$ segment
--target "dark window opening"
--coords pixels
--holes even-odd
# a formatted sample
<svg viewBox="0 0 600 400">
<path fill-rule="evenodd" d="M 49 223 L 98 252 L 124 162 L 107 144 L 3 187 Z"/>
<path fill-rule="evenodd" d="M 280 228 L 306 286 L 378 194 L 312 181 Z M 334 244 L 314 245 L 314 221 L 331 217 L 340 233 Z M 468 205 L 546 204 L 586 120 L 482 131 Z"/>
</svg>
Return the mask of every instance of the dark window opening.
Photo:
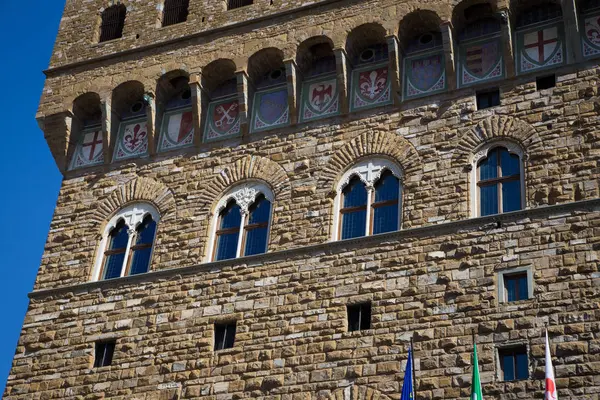
<svg viewBox="0 0 600 400">
<path fill-rule="evenodd" d="M 503 278 L 504 280 L 505 296 L 505 300 L 509 302 L 529 299 L 528 280 L 527 273 L 515 273 L 513 274 L 505 274 Z"/>
<path fill-rule="evenodd" d="M 362 304 L 347 305 L 348 327 L 348 332 L 370 329 L 371 325 L 371 303 L 360 303 Z"/>
<path fill-rule="evenodd" d="M 108 342 L 96 342 L 95 347 L 95 351 L 94 368 L 103 367 L 111 365 L 113 357 L 115 346 L 115 341 L 110 341 Z"/>
<path fill-rule="evenodd" d="M 542 90 L 552 88 L 556 86 L 556 78 L 554 74 L 546 76 L 536 78 L 536 89 L 538 90 Z"/>
<path fill-rule="evenodd" d="M 234 346 L 234 343 L 236 331 L 236 322 L 229 322 L 231 323 L 215 324 L 214 331 L 215 336 L 214 345 L 214 350 L 216 351 L 231 348 Z"/>
<path fill-rule="evenodd" d="M 228 0 L 227 5 L 227 9 L 229 10 L 237 8 L 239 8 L 253 4 L 253 0 Z"/>
<path fill-rule="evenodd" d="M 163 17 L 162 26 L 167 26 L 187 21 L 189 4 L 189 0 L 165 0 Z"/>
<path fill-rule="evenodd" d="M 104 10 L 101 17 L 102 20 L 100 30 L 100 37 L 99 42 L 108 41 L 122 37 L 122 33 L 126 15 L 126 7 L 122 4 L 116 4 Z"/>
<path fill-rule="evenodd" d="M 477 109 L 480 110 L 493 107 L 500 105 L 500 94 L 499 89 L 494 89 L 494 90 L 482 92 L 476 92 Z"/>
<path fill-rule="evenodd" d="M 498 353 L 499 355 L 502 378 L 503 381 L 509 381 L 520 380 L 529 378 L 528 361 L 526 346 L 518 346 L 520 347 L 515 347 L 503 349 L 499 349 Z"/>
</svg>

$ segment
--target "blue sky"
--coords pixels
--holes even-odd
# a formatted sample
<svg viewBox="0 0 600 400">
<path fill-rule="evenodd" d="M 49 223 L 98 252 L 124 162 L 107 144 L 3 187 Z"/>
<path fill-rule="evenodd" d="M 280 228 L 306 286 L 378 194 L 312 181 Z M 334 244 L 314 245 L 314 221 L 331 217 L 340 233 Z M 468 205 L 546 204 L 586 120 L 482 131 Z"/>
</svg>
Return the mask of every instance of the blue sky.
<svg viewBox="0 0 600 400">
<path fill-rule="evenodd" d="M 0 329 L 0 397 L 3 393 L 28 303 L 27 294 L 33 287 L 61 182 L 61 177 L 35 119 L 35 114 L 44 83 L 43 71 L 48 65 L 64 4 L 63 0 L 46 0 L 29 3 L 1 0 L 2 10 L 0 14 L 0 36 L 3 40 L 0 62 L 0 78 L 2 94 L 0 98 L 0 119 L 2 123 L 0 153 L 0 219 L 5 226 L 0 231 L 0 301 L 2 313 L 2 325 Z M 32 11 L 24 10 L 23 6 L 34 7 Z"/>
</svg>

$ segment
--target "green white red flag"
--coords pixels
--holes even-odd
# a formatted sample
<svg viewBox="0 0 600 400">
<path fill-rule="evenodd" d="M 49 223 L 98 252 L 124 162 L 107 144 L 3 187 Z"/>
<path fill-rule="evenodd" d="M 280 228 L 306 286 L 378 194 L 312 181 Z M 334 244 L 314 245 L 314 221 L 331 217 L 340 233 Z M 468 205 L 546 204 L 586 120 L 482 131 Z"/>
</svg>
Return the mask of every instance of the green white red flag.
<svg viewBox="0 0 600 400">
<path fill-rule="evenodd" d="M 558 396 L 557 396 L 555 379 L 554 374 L 551 357 L 550 347 L 549 343 L 547 329 L 546 332 L 545 355 L 545 377 L 546 375 L 545 384 L 545 400 L 558 400 Z"/>
<path fill-rule="evenodd" d="M 483 400 L 479 371 L 478 360 L 476 344 L 474 339 L 473 360 L 473 368 L 472 383 L 471 396 L 471 400 Z"/>
</svg>

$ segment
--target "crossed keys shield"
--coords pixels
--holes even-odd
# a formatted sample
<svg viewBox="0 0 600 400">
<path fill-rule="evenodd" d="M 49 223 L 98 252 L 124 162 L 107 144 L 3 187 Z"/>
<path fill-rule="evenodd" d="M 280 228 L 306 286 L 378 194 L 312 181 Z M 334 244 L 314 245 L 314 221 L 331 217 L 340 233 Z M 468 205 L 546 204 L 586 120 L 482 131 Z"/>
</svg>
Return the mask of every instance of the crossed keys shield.
<svg viewBox="0 0 600 400">
<path fill-rule="evenodd" d="M 226 103 L 222 103 L 216 106 L 214 110 L 213 117 L 214 125 L 220 130 L 224 132 L 228 131 L 235 123 L 238 117 L 239 105 L 237 100 L 233 100 Z"/>
</svg>

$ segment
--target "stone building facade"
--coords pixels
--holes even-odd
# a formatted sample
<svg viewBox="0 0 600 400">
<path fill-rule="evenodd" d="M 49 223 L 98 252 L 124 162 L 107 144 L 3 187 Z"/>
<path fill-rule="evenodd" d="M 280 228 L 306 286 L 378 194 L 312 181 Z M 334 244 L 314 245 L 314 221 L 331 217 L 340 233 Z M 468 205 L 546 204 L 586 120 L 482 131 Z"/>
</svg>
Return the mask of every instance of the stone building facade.
<svg viewBox="0 0 600 400">
<path fill-rule="evenodd" d="M 539 3 L 530 1 L 262 0 L 237 8 L 223 0 L 189 0 L 186 21 L 162 27 L 164 2 L 123 1 L 126 11 L 121 38 L 99 42 L 105 10 L 121 2 L 67 0 L 40 104 L 37 118 L 64 179 L 4 395 L 5 399 L 243 399 L 399 399 L 409 344 L 414 346 L 416 399 L 456 399 L 470 397 L 472 341 L 476 338 L 485 399 L 544 398 L 544 330 L 548 328 L 560 399 L 600 400 L 600 179 L 599 12 L 596 2 Z M 351 179 L 358 178 L 371 194 L 383 170 L 392 170 L 400 185 L 399 224 L 392 232 L 343 239 L 341 200 Z M 226 199 L 255 201 L 256 189 L 265 191 L 271 206 L 266 253 L 224 259 L 215 261 L 216 225 Z M 150 207 L 156 226 L 147 273 L 133 274 L 119 268 L 115 279 L 103 279 L 106 243 L 121 218 L 142 221 L 137 207 Z M 482 164 L 496 147 L 519 159 L 516 191 L 502 194 L 519 198 L 508 212 L 483 213 L 478 174 Z M 516 347 L 526 354 L 527 379 L 506 379 L 501 354 Z M 370 327 L 355 331 L 349 330 L 348 305 L 371 304 Z M 215 325 L 236 321 L 233 347 L 215 351 Z M 527 282 L 525 298 L 507 299 L 505 278 L 523 273 Z M 112 364 L 96 366 L 99 343 L 114 342 Z"/>
</svg>

